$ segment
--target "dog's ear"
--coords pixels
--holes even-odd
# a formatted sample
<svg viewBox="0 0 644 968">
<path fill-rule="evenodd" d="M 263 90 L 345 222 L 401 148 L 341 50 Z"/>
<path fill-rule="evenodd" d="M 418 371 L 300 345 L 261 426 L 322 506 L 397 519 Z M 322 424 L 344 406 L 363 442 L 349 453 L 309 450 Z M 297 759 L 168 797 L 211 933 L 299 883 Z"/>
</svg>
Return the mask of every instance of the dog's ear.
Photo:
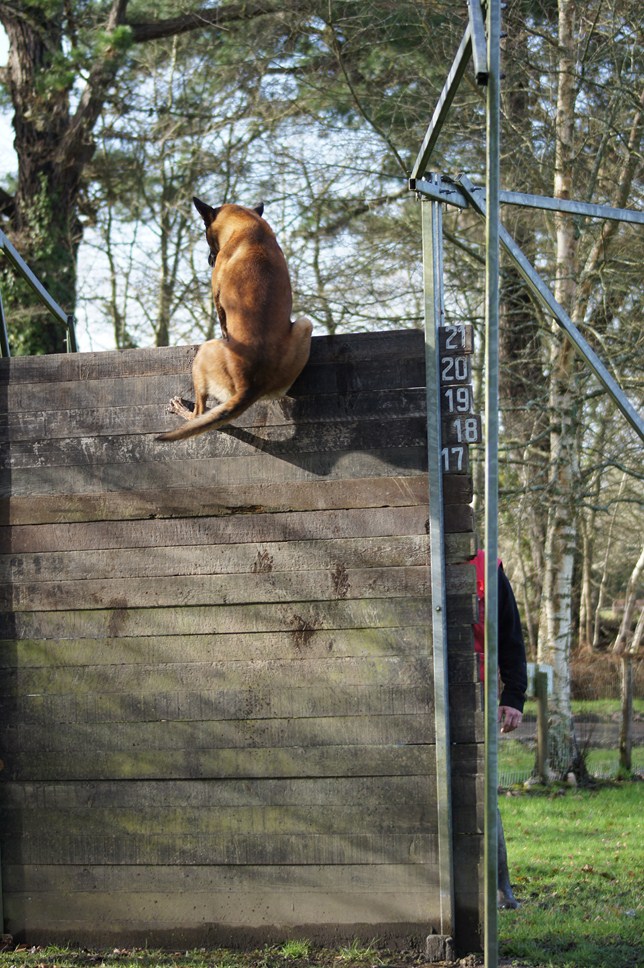
<svg viewBox="0 0 644 968">
<path fill-rule="evenodd" d="M 214 209 L 196 197 L 193 197 L 193 202 L 197 210 L 202 217 L 207 228 L 214 222 L 217 216 L 219 209 Z"/>
<path fill-rule="evenodd" d="M 261 217 L 263 214 L 264 208 L 264 204 L 265 203 L 261 202 L 254 208 L 254 211 Z"/>
</svg>

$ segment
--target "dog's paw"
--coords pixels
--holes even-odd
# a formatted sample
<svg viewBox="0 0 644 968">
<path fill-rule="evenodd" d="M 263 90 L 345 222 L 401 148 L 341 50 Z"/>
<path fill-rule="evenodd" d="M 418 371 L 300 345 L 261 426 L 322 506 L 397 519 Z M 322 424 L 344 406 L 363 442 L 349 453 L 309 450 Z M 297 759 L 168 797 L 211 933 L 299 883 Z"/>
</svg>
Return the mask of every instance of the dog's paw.
<svg viewBox="0 0 644 968">
<path fill-rule="evenodd" d="M 171 399 L 168 405 L 167 410 L 168 413 L 173 413 L 181 416 L 186 419 L 191 416 L 191 412 L 185 406 L 181 398 L 177 396 Z"/>
</svg>

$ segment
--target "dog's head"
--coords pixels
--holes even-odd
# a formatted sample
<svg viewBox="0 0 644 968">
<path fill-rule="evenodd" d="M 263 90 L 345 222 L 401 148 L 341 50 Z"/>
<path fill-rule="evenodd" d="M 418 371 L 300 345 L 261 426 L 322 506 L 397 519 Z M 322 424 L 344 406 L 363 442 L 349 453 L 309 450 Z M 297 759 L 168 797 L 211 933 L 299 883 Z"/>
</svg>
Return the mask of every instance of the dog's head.
<svg viewBox="0 0 644 968">
<path fill-rule="evenodd" d="M 206 238 L 210 251 L 208 259 L 209 265 L 214 266 L 220 246 L 219 239 L 221 224 L 217 225 L 218 217 L 222 215 L 221 223 L 226 222 L 225 215 L 240 211 L 253 212 L 261 217 L 264 209 L 263 203 L 249 209 L 234 205 L 223 205 L 217 208 L 213 208 L 196 197 L 193 197 L 194 205 L 201 216 L 206 227 Z"/>
</svg>

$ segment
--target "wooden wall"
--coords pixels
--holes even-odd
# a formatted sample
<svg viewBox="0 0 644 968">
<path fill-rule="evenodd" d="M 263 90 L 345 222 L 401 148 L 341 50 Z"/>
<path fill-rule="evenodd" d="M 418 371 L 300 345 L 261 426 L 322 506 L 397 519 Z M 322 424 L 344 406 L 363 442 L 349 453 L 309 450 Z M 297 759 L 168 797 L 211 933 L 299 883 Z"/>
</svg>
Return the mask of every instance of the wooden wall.
<svg viewBox="0 0 644 968">
<path fill-rule="evenodd" d="M 176 423 L 164 406 L 176 392 L 191 400 L 191 347 L 17 359 L 0 363 L 2 473 L 0 667 L 0 824 L 5 930 L 30 942 L 69 939 L 86 943 L 215 943 L 291 936 L 417 938 L 438 929 L 435 750 L 427 536 L 428 525 L 422 335 L 411 332 L 315 339 L 310 363 L 287 400 L 255 405 L 235 426 L 181 443 L 157 443 L 154 434 Z M 475 872 L 480 859 L 480 717 L 471 639 L 473 569 L 448 565 L 458 944 L 466 948 L 477 942 L 480 894 Z M 447 561 L 460 562 L 472 549 L 469 476 L 446 477 Z"/>
</svg>

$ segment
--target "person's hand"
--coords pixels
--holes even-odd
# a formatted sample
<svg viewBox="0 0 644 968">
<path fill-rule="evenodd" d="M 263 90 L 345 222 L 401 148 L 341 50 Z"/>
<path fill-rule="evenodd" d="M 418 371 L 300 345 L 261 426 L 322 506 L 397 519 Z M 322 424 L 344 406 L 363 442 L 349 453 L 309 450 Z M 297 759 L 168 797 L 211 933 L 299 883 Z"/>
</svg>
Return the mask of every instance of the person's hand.
<svg viewBox="0 0 644 968">
<path fill-rule="evenodd" d="M 522 722 L 522 713 L 518 710 L 512 707 L 506 706 L 499 706 L 497 720 L 501 725 L 501 733 L 509 733 L 516 729 Z"/>
</svg>

